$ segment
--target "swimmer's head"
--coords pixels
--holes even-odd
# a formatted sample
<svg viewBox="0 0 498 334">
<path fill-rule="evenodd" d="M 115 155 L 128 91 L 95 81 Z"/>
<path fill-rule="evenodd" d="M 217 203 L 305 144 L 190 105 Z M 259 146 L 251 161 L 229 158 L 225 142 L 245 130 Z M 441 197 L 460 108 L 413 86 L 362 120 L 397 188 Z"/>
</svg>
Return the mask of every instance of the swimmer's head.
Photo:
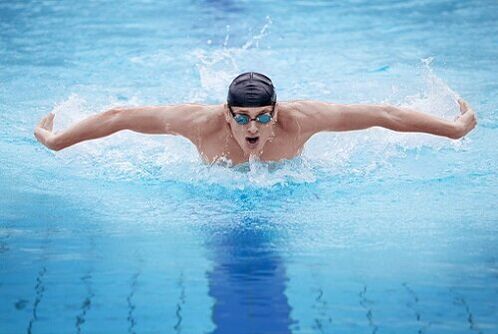
<svg viewBox="0 0 498 334">
<path fill-rule="evenodd" d="M 270 78 L 262 74 L 254 72 L 247 72 L 239 75 L 233 80 L 229 87 L 227 100 L 227 104 L 233 107 L 260 107 L 270 105 L 276 103 L 276 95 L 273 84 Z"/>
<path fill-rule="evenodd" d="M 262 153 L 263 148 L 267 141 L 273 137 L 273 127 L 276 121 L 277 112 L 276 103 L 276 95 L 273 84 L 270 78 L 262 74 L 253 72 L 248 72 L 239 75 L 234 79 L 230 85 L 227 99 L 226 110 L 226 118 L 231 128 L 232 134 L 246 155 L 258 155 Z"/>
</svg>

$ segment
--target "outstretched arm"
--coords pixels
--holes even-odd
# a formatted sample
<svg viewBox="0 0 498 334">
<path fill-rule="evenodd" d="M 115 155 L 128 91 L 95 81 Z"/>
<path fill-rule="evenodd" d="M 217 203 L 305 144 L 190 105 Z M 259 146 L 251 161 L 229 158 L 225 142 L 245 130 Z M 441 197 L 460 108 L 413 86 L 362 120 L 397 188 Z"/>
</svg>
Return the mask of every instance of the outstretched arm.
<svg viewBox="0 0 498 334">
<path fill-rule="evenodd" d="M 198 128 L 194 124 L 199 124 L 199 120 L 206 117 L 206 112 L 207 107 L 202 105 L 187 104 L 183 105 L 161 106 L 156 107 L 114 108 L 82 120 L 74 124 L 65 130 L 57 133 L 52 133 L 54 116 L 53 112 L 43 118 L 35 129 L 34 134 L 38 141 L 50 149 L 57 151 L 83 141 L 104 137 L 122 130 L 131 130 L 137 132 L 151 134 L 177 134 L 186 137 L 192 141 L 196 140 Z"/>
<path fill-rule="evenodd" d="M 476 120 L 474 112 L 465 100 L 459 100 L 461 115 L 454 121 L 449 121 L 424 113 L 407 108 L 398 107 L 389 105 L 363 105 L 359 104 L 343 105 L 314 101 L 295 101 L 296 108 L 300 110 L 302 115 L 300 124 L 304 131 L 307 131 L 312 134 L 322 131 L 344 131 L 365 129 L 376 126 L 382 127 L 396 131 L 405 132 L 421 132 L 456 139 L 461 138 L 474 128 L 476 124 Z"/>
</svg>

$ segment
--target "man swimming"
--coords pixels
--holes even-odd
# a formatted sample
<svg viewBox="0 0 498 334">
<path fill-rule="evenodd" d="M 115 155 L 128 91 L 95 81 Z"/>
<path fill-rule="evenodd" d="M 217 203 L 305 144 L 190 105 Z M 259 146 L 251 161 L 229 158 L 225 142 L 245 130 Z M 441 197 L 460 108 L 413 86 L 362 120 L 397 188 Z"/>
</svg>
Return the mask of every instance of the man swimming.
<svg viewBox="0 0 498 334">
<path fill-rule="evenodd" d="M 404 108 L 388 105 L 349 104 L 345 105 L 305 100 L 300 101 L 278 102 L 272 81 L 265 75 L 253 72 L 239 74 L 230 84 L 226 103 L 215 105 L 186 104 L 165 106 L 123 107 L 114 108 L 87 118 L 58 133 L 52 133 L 54 116 L 51 112 L 41 120 L 34 132 L 36 139 L 50 149 L 58 151 L 83 141 L 104 137 L 122 130 L 128 130 L 149 134 L 166 134 L 183 136 L 195 145 L 203 160 L 208 163 L 213 163 L 220 159 L 230 160 L 234 164 L 246 162 L 252 156 L 264 161 L 274 161 L 293 158 L 301 153 L 305 144 L 314 134 L 324 131 L 347 131 L 364 129 L 377 126 L 400 132 L 421 132 L 456 139 L 461 138 L 474 128 L 476 124 L 475 111 L 463 100 L 459 100 L 461 115 L 453 122 L 438 118 L 431 115 Z"/>
</svg>

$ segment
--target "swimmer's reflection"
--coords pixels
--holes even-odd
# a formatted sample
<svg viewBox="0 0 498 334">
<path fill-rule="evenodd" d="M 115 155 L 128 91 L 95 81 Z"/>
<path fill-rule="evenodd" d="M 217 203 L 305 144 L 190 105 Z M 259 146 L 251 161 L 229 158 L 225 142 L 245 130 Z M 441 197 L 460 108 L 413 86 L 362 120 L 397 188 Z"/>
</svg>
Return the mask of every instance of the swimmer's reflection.
<svg viewBox="0 0 498 334">
<path fill-rule="evenodd" d="M 286 279 L 285 267 L 281 258 L 274 248 L 275 235 L 268 231 L 269 222 L 252 218 L 244 218 L 240 224 L 228 224 L 232 227 L 219 229 L 208 243 L 214 264 L 212 270 L 208 273 L 209 285 L 209 295 L 215 299 L 212 317 L 216 327 L 213 333 L 290 333 L 290 307 L 285 293 Z"/>
</svg>

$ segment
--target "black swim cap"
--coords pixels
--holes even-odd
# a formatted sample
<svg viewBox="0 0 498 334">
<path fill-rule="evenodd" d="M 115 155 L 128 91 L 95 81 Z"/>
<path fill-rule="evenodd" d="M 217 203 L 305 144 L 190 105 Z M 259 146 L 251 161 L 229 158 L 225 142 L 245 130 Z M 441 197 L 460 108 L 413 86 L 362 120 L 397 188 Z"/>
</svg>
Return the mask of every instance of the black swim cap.
<svg viewBox="0 0 498 334">
<path fill-rule="evenodd" d="M 262 74 L 254 72 L 247 72 L 237 76 L 232 82 L 229 87 L 227 102 L 229 106 L 240 107 L 259 107 L 271 105 L 276 102 L 276 95 L 273 84 L 270 78 Z"/>
</svg>

